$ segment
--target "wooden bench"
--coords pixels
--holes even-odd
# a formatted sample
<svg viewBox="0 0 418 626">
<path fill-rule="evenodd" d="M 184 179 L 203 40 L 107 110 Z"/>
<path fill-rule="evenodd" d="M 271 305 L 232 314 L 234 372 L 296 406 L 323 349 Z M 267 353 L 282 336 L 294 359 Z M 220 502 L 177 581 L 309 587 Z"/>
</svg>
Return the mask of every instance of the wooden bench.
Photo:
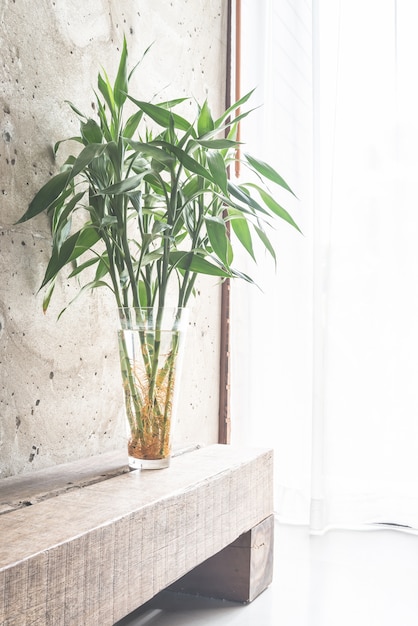
<svg viewBox="0 0 418 626">
<path fill-rule="evenodd" d="M 250 601 L 269 585 L 272 575 L 273 521 L 273 459 L 271 450 L 246 449 L 214 444 L 173 457 L 171 466 L 164 470 L 129 472 L 120 453 L 102 456 L 21 477 L 0 480 L 0 624 L 10 626 L 96 626 L 112 625 L 170 585 L 175 589 L 244 602 Z"/>
</svg>

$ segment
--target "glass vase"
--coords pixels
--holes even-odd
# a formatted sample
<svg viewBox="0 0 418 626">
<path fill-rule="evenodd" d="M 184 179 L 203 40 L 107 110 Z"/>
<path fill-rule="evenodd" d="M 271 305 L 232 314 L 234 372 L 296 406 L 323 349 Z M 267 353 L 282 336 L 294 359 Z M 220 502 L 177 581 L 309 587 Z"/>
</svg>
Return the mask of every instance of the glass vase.
<svg viewBox="0 0 418 626">
<path fill-rule="evenodd" d="M 176 418 L 177 399 L 185 332 L 187 328 L 188 309 L 167 307 L 159 309 L 125 307 L 119 309 L 120 328 L 118 332 L 121 370 L 128 430 L 128 452 L 129 466 L 133 469 L 161 469 L 169 466 L 171 456 L 173 428 Z"/>
</svg>

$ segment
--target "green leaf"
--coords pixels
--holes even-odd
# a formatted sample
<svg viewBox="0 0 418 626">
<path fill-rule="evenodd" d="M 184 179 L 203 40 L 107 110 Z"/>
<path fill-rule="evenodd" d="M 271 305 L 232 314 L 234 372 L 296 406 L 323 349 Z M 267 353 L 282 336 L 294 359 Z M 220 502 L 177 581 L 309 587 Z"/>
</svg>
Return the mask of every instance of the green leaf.
<svg viewBox="0 0 418 626">
<path fill-rule="evenodd" d="M 238 108 L 247 102 L 255 91 L 255 88 L 242 97 L 237 101 L 230 106 L 215 123 L 215 127 L 218 128 L 225 119 L 229 116 Z"/>
<path fill-rule="evenodd" d="M 99 262 L 99 257 L 94 257 L 79 265 L 69 274 L 68 278 L 71 278 L 79 274 L 87 268 Z"/>
<path fill-rule="evenodd" d="M 152 158 L 161 163 L 171 165 L 174 161 L 174 157 L 164 150 L 149 143 L 145 143 L 136 141 L 129 140 L 128 143 L 130 147 L 138 153 Z"/>
<path fill-rule="evenodd" d="M 247 117 L 254 109 L 252 109 L 241 114 L 234 118 L 231 118 L 225 121 L 223 125 L 215 126 L 214 130 L 209 132 L 203 137 L 200 138 L 199 141 L 205 141 L 217 136 L 223 131 L 230 129 L 228 133 L 228 137 L 225 141 L 234 142 L 237 146 L 241 143 L 236 141 L 236 131 L 238 124 L 238 122 Z M 216 141 L 224 141 L 223 138 Z"/>
<path fill-rule="evenodd" d="M 86 291 L 101 287 L 106 287 L 110 289 L 114 293 L 112 288 L 107 282 L 98 280 L 94 280 L 84 285 L 83 285 L 77 294 L 71 301 L 68 306 L 61 310 L 60 314 L 58 316 L 58 320 L 59 320 L 68 307 L 72 304 Z"/>
<path fill-rule="evenodd" d="M 205 219 L 206 228 L 209 240 L 213 250 L 225 266 L 229 267 L 229 266 L 232 261 L 232 251 L 225 224 L 224 220 L 220 217 L 215 217 L 207 216 Z"/>
<path fill-rule="evenodd" d="M 170 128 L 172 124 L 177 128 L 184 131 L 188 131 L 192 125 L 184 118 L 168 110 L 163 107 L 146 102 L 137 100 L 128 95 L 129 99 L 133 102 L 147 115 L 158 124 L 164 128 Z"/>
<path fill-rule="evenodd" d="M 54 155 L 56 155 L 60 145 L 63 143 L 70 141 L 75 141 L 79 143 L 83 143 L 83 138 L 79 136 L 72 136 L 74 137 L 67 138 L 56 142 L 54 145 L 53 149 Z M 74 159 L 75 161 L 75 157 L 73 157 Z"/>
<path fill-rule="evenodd" d="M 80 153 L 75 162 L 71 171 L 70 180 L 74 178 L 88 166 L 92 162 L 94 158 L 101 155 L 105 151 L 107 146 L 102 144 L 95 143 L 93 144 L 88 144 Z"/>
<path fill-rule="evenodd" d="M 115 141 L 111 141 L 106 144 L 106 151 L 109 157 L 114 168 L 115 172 L 119 172 L 121 168 L 121 157 L 120 152 L 117 145 Z"/>
<path fill-rule="evenodd" d="M 186 145 L 189 141 L 192 138 L 194 142 L 194 138 L 196 134 L 196 132 L 193 126 L 194 125 L 190 125 L 189 130 L 185 132 L 181 138 L 178 142 L 177 145 L 180 149 L 184 149 Z M 186 151 L 188 151 L 187 148 Z"/>
<path fill-rule="evenodd" d="M 202 186 L 201 181 L 198 176 L 191 176 L 187 181 L 182 187 L 182 191 L 185 198 L 189 200 L 195 196 L 197 196 L 202 190 Z"/>
<path fill-rule="evenodd" d="M 166 142 L 157 142 L 168 150 L 174 153 L 182 165 L 188 170 L 196 174 L 213 183 L 214 179 L 208 170 L 203 167 L 199 162 L 194 159 L 184 151 L 177 147 Z"/>
<path fill-rule="evenodd" d="M 98 267 L 95 274 L 95 280 L 98 280 L 104 276 L 108 271 L 108 267 L 101 256 L 94 256 L 94 257 L 77 266 L 69 275 L 68 278 L 71 278 L 79 274 L 87 268 L 92 266 L 98 263 Z"/>
<path fill-rule="evenodd" d="M 144 307 L 150 306 L 150 303 L 148 303 L 147 296 L 147 290 L 144 281 L 138 279 L 137 284 L 137 288 L 138 298 L 141 306 Z"/>
<path fill-rule="evenodd" d="M 41 288 L 56 277 L 60 270 L 68 263 L 74 260 L 93 246 L 100 238 L 95 228 L 88 226 L 73 234 L 64 242 L 58 251 L 54 246 L 44 277 Z"/>
<path fill-rule="evenodd" d="M 245 158 L 254 170 L 262 176 L 268 179 L 277 184 L 288 191 L 296 197 L 294 193 L 283 178 L 278 173 L 273 167 L 263 161 L 256 159 L 249 154 L 245 154 Z"/>
<path fill-rule="evenodd" d="M 50 302 L 55 286 L 55 281 L 52 281 L 49 286 L 43 299 L 42 306 L 43 311 L 44 315 L 46 313 L 49 306 Z"/>
<path fill-rule="evenodd" d="M 109 273 L 109 258 L 107 254 L 103 254 L 105 255 L 100 256 L 98 265 L 95 276 L 95 280 L 97 281 L 104 277 L 105 275 Z"/>
<path fill-rule="evenodd" d="M 112 215 L 105 215 L 100 221 L 100 227 L 104 227 L 105 228 L 109 226 L 116 225 L 118 221 L 116 216 Z"/>
<path fill-rule="evenodd" d="M 106 112 L 104 106 L 96 94 L 97 104 L 101 127 L 103 134 L 107 141 L 112 141 L 112 135 L 108 123 Z"/>
<path fill-rule="evenodd" d="M 68 261 L 74 248 L 79 233 L 76 233 L 69 237 L 63 244 L 59 250 L 55 247 L 53 248 L 49 262 L 47 266 L 41 286 L 41 288 L 48 284 L 51 280 L 55 280 L 59 272 L 65 265 Z"/>
<path fill-rule="evenodd" d="M 54 246 L 55 244 L 59 249 L 63 243 L 69 236 L 71 232 L 72 222 L 71 218 L 61 224 L 58 229 L 54 233 Z"/>
<path fill-rule="evenodd" d="M 34 217 L 49 208 L 56 201 L 67 185 L 69 178 L 68 172 L 61 172 L 48 181 L 36 194 L 30 203 L 28 209 L 16 223 L 17 224 L 22 223 Z"/>
<path fill-rule="evenodd" d="M 233 137 L 235 138 L 236 132 L 236 128 L 239 122 L 244 119 L 252 113 L 257 107 L 256 108 L 245 111 L 241 113 L 234 118 L 226 121 L 224 126 L 217 129 L 217 132 L 224 128 L 226 129 L 229 128 L 231 129 L 228 134 L 228 138 Z"/>
<path fill-rule="evenodd" d="M 208 104 L 206 99 L 200 111 L 197 124 L 198 130 L 198 136 L 204 135 L 208 132 L 212 131 L 214 128 L 214 124 Z"/>
<path fill-rule="evenodd" d="M 68 104 L 75 114 L 82 119 L 87 120 L 87 118 L 74 104 L 67 100 L 64 100 L 65 103 Z"/>
<path fill-rule="evenodd" d="M 98 87 L 105 100 L 109 107 L 111 113 L 113 116 L 115 109 L 115 102 L 112 88 L 106 72 L 104 70 L 104 79 L 99 72 L 98 79 Z"/>
<path fill-rule="evenodd" d="M 255 261 L 255 258 L 252 241 L 251 235 L 248 223 L 246 219 L 239 216 L 239 214 L 232 210 L 228 211 L 231 216 L 231 225 L 234 232 L 238 239 L 249 254 Z"/>
<path fill-rule="evenodd" d="M 58 220 L 54 227 L 54 236 L 56 237 L 68 221 L 69 216 L 73 213 L 79 200 L 85 195 L 85 190 L 74 195 L 71 199 L 64 207 L 61 212 L 57 215 Z M 54 213 L 57 214 L 57 211 Z"/>
<path fill-rule="evenodd" d="M 144 267 L 149 264 L 153 262 L 162 258 L 163 254 L 163 248 L 161 248 L 160 251 L 156 250 L 152 252 L 146 254 L 142 257 L 141 262 L 141 267 Z"/>
<path fill-rule="evenodd" d="M 123 137 L 130 139 L 134 134 L 143 116 L 143 112 L 141 110 L 130 116 L 123 129 L 122 133 Z"/>
<path fill-rule="evenodd" d="M 214 139 L 212 140 L 208 139 L 202 140 L 204 139 L 199 139 L 195 142 L 206 148 L 216 150 L 237 148 L 240 144 L 240 142 L 235 141 L 227 139 Z"/>
<path fill-rule="evenodd" d="M 248 194 L 242 186 L 237 186 L 232 183 L 228 180 L 228 189 L 231 195 L 235 197 L 249 207 L 253 209 L 266 215 L 269 215 L 268 211 L 267 211 Z"/>
<path fill-rule="evenodd" d="M 117 106 L 120 108 L 126 100 L 128 88 L 127 67 L 127 46 L 126 39 L 124 36 L 122 49 L 119 66 L 113 89 L 114 97 Z"/>
<path fill-rule="evenodd" d="M 179 98 L 167 101 L 161 102 L 158 103 L 158 106 L 167 109 L 171 110 L 173 107 L 183 103 L 184 102 L 188 100 L 190 100 L 190 98 L 186 97 L 181 97 L 183 98 Z"/>
<path fill-rule="evenodd" d="M 127 194 L 131 202 L 133 207 L 138 214 L 142 213 L 141 212 L 142 207 L 141 203 L 142 199 L 142 195 L 141 191 L 136 191 L 138 192 L 133 192 Z"/>
<path fill-rule="evenodd" d="M 170 253 L 170 264 L 178 269 L 189 270 L 193 273 L 217 276 L 227 278 L 232 274 L 211 263 L 201 256 L 191 252 L 174 251 Z"/>
<path fill-rule="evenodd" d="M 257 226 L 254 225 L 254 228 L 265 247 L 271 255 L 273 258 L 276 265 L 277 260 L 276 255 L 274 248 L 266 234 L 264 230 L 263 230 Z"/>
<path fill-rule="evenodd" d="M 126 193 L 138 188 L 142 181 L 144 177 L 150 172 L 148 170 L 142 173 L 128 178 L 120 182 L 114 184 L 104 189 L 96 191 L 99 195 L 118 195 Z"/>
<path fill-rule="evenodd" d="M 69 258 L 69 261 L 73 261 L 87 251 L 91 249 L 94 245 L 101 238 L 96 228 L 89 225 L 84 227 L 77 233 L 78 235 L 72 253 Z"/>
<path fill-rule="evenodd" d="M 80 124 L 80 128 L 82 136 L 86 143 L 101 143 L 103 136 L 102 132 L 96 121 L 90 118 L 84 123 Z"/>
<path fill-rule="evenodd" d="M 251 284 L 255 284 L 252 278 L 246 274 L 240 271 L 234 269 L 234 270 L 231 269 L 233 279 L 234 278 L 239 278 L 248 282 Z"/>
<path fill-rule="evenodd" d="M 207 161 L 209 169 L 214 181 L 222 191 L 226 196 L 228 192 L 228 182 L 227 173 L 226 169 L 225 162 L 220 153 L 216 152 L 209 151 L 207 154 Z"/>
<path fill-rule="evenodd" d="M 287 222 L 295 228 L 300 232 L 302 232 L 298 226 L 288 212 L 280 205 L 274 200 L 274 198 L 263 189 L 253 183 L 249 183 L 245 186 L 248 186 L 254 188 L 258 191 L 266 206 L 276 215 Z"/>
<path fill-rule="evenodd" d="M 148 53 L 151 48 L 154 44 L 154 42 L 152 42 L 145 50 L 141 57 L 134 67 L 133 67 L 128 76 L 128 82 L 129 82 L 133 74 L 144 58 Z"/>
</svg>

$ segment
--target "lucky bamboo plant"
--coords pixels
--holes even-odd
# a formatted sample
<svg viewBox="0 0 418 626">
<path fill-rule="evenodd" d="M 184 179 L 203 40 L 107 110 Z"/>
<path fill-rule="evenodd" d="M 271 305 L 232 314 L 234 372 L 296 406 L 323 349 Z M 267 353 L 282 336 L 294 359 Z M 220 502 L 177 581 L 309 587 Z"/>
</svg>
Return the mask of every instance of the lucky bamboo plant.
<svg viewBox="0 0 418 626">
<path fill-rule="evenodd" d="M 124 38 L 116 79 L 112 85 L 105 71 L 99 73 L 96 93 L 97 119 L 86 116 L 72 103 L 68 103 L 80 122 L 80 134 L 64 141 L 71 141 L 82 148 L 66 160 L 60 171 L 37 192 L 19 222 L 24 222 L 45 211 L 50 216 L 52 232 L 52 250 L 41 287 L 46 287 L 42 308 L 47 309 L 59 274 L 66 269 L 70 277 L 87 277 L 78 292 L 105 286 L 113 292 L 117 306 L 122 312 L 134 307 L 141 320 L 144 309 L 155 308 L 159 318 L 171 297 L 179 310 L 186 306 L 193 293 L 197 274 L 208 274 L 222 278 L 252 279 L 233 266 L 233 245 L 229 236 L 232 229 L 236 240 L 254 259 L 253 238 L 257 237 L 275 260 L 275 252 L 267 233 L 271 218 L 279 217 L 298 229 L 291 216 L 275 199 L 267 185 L 273 184 L 293 193 L 282 177 L 269 165 L 247 154 L 243 154 L 241 169 L 248 168 L 250 175 L 250 182 L 233 183 L 228 176 L 228 169 L 237 158 L 236 128 L 248 112 L 239 113 L 252 94 L 247 94 L 216 119 L 212 117 L 208 102 L 195 106 L 194 118 L 189 120 L 175 112 L 186 98 L 156 103 L 141 100 L 130 93 L 128 84 L 137 65 L 129 73 L 127 44 Z M 155 382 L 172 378 L 170 362 L 176 351 L 176 338 L 164 364 L 159 366 L 159 336 L 142 326 L 139 334 L 147 378 L 146 403 L 135 385 L 135 374 L 127 345 L 121 344 L 122 370 L 131 426 L 144 440 L 145 412 L 158 414 L 167 422 Z M 53 147 L 55 154 L 63 141 Z"/>
</svg>

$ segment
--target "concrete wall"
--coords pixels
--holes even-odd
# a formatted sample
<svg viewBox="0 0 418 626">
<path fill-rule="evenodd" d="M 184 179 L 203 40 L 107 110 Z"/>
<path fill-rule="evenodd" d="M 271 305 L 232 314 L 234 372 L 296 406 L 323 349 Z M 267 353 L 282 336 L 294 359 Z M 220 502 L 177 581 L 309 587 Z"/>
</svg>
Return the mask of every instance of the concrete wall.
<svg viewBox="0 0 418 626">
<path fill-rule="evenodd" d="M 74 284 L 64 279 L 58 284 L 49 312 L 44 316 L 41 309 L 42 293 L 37 293 L 48 259 L 50 241 L 48 225 L 44 215 L 19 226 L 12 225 L 24 212 L 31 197 L 61 163 L 53 162 L 51 147 L 57 140 L 76 134 L 78 124 L 64 100 L 71 100 L 81 111 L 90 111 L 98 71 L 103 65 L 113 80 L 118 62 L 120 45 L 125 32 L 132 66 L 151 42 L 156 42 L 135 76 L 134 91 L 139 99 L 146 99 L 161 91 L 164 98 L 192 95 L 201 100 L 207 93 L 215 114 L 222 109 L 224 98 L 226 43 L 226 0 L 38 0 L 3 0 L 0 7 L 0 258 L 0 473 L 1 478 L 96 454 L 124 446 L 124 417 L 116 339 L 116 320 L 112 295 L 103 290 L 79 298 L 57 322 L 57 315 L 75 293 Z M 219 287 L 207 280 L 199 282 L 188 339 L 184 381 L 176 442 L 217 442 L 219 331 Z"/>
</svg>

